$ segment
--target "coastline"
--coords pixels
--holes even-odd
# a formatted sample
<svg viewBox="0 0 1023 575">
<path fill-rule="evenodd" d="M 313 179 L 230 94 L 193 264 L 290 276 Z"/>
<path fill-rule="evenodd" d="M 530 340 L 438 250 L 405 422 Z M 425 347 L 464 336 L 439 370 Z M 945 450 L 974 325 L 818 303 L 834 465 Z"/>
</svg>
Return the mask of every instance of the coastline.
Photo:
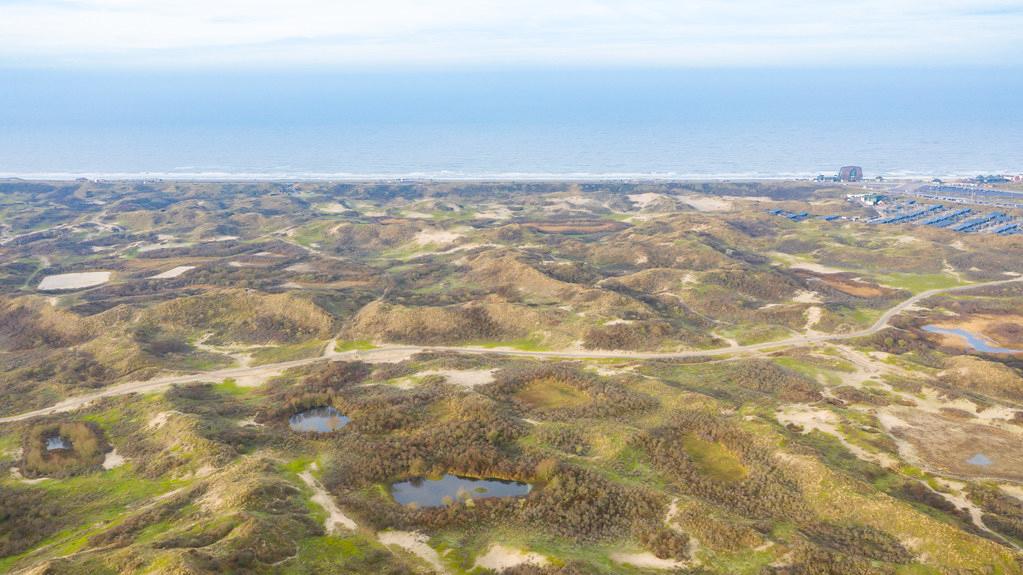
<svg viewBox="0 0 1023 575">
<path fill-rule="evenodd" d="M 793 173 L 716 173 L 630 172 L 588 173 L 584 172 L 494 172 L 466 173 L 441 170 L 433 172 L 382 173 L 340 172 L 176 172 L 34 172 L 30 173 L 0 172 L 0 181 L 12 181 L 65 182 L 81 180 L 100 181 L 156 181 L 241 182 L 507 182 L 643 182 L 758 181 L 813 181 L 818 173 L 803 172 Z M 904 172 L 873 174 L 862 182 L 873 182 L 877 175 L 889 182 L 919 182 L 933 179 L 956 180 L 997 173 L 1006 174 L 1023 174 L 1022 168 L 1012 170 L 963 172 L 951 174 Z"/>
</svg>

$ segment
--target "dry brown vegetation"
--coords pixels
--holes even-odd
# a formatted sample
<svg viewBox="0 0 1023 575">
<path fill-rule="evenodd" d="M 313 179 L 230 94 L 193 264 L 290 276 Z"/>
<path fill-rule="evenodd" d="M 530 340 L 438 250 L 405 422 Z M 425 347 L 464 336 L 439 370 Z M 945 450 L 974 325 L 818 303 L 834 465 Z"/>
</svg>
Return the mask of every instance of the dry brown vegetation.
<svg viewBox="0 0 1023 575">
<path fill-rule="evenodd" d="M 39 477 L 43 476 L 64 477 L 79 474 L 98 469 L 103 460 L 105 452 L 110 449 L 99 428 L 94 424 L 81 422 L 62 423 L 37 425 L 29 429 L 23 442 L 22 473 L 29 477 Z M 47 450 L 47 440 L 52 437 L 59 437 L 70 443 L 70 449 Z"/>
</svg>

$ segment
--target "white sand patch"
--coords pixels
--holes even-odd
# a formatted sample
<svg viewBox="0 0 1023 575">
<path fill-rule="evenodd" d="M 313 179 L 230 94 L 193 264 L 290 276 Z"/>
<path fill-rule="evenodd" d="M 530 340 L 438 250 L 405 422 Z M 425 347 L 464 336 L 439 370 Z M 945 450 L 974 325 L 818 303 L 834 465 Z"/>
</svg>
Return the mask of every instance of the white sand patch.
<svg viewBox="0 0 1023 575">
<path fill-rule="evenodd" d="M 12 478 L 22 483 L 31 485 L 40 483 L 48 480 L 51 478 L 44 477 L 32 479 L 25 478 L 17 467 L 12 467 L 10 471 Z"/>
<path fill-rule="evenodd" d="M 302 480 L 314 493 L 310 500 L 325 509 L 328 515 L 324 522 L 324 528 L 328 534 L 333 534 L 340 528 L 338 527 L 353 531 L 357 529 L 357 524 L 340 510 L 333 498 L 325 489 L 319 481 L 312 475 L 311 471 L 307 470 L 298 474 Z M 312 467 L 315 469 L 315 463 Z"/>
<path fill-rule="evenodd" d="M 102 467 L 107 470 L 113 469 L 122 465 L 125 463 L 125 459 L 122 455 L 118 454 L 116 448 L 106 454 L 103 462 Z"/>
<path fill-rule="evenodd" d="M 450 244 L 465 236 L 459 231 L 454 230 L 432 229 L 419 231 L 412 241 L 416 244 L 421 246 L 430 245 L 445 245 Z"/>
<path fill-rule="evenodd" d="M 795 303 L 821 303 L 822 301 L 820 294 L 818 292 L 806 290 L 802 290 L 797 293 L 797 295 L 791 299 Z"/>
<path fill-rule="evenodd" d="M 627 320 L 618 318 L 616 319 L 610 320 L 604 323 L 605 326 L 629 324 L 633 323 L 633 320 Z"/>
<path fill-rule="evenodd" d="M 109 282 L 112 273 L 108 271 L 97 271 L 95 272 L 81 272 L 51 275 L 44 277 L 38 286 L 38 290 L 45 291 L 79 289 L 97 286 Z"/>
<path fill-rule="evenodd" d="M 285 268 L 285 271 L 293 272 L 298 273 L 310 273 L 315 271 L 315 267 L 311 263 L 307 262 L 301 262 L 289 266 Z"/>
<path fill-rule="evenodd" d="M 813 431 L 819 431 L 831 435 L 837 439 L 852 453 L 860 459 L 878 464 L 883 467 L 894 468 L 899 462 L 888 454 L 870 452 L 854 444 L 850 443 L 838 429 L 839 419 L 837 415 L 828 410 L 800 404 L 786 406 L 776 414 L 777 420 L 784 425 L 793 424 L 801 427 L 801 434 L 807 434 Z"/>
<path fill-rule="evenodd" d="M 223 235 L 221 236 L 217 236 L 211 239 L 204 240 L 210 242 L 219 242 L 237 240 L 239 236 L 229 235 Z"/>
<path fill-rule="evenodd" d="M 178 412 L 168 411 L 158 413 L 151 418 L 150 419 L 147 424 L 147 429 L 158 429 L 165 425 L 169 419 L 171 415 Z"/>
<path fill-rule="evenodd" d="M 684 196 L 683 201 L 697 210 L 703 212 L 712 212 L 727 211 L 731 210 L 733 206 L 732 202 L 721 198 L 708 196 Z"/>
<path fill-rule="evenodd" d="M 833 412 L 804 405 L 790 405 L 778 412 L 776 416 L 779 422 L 785 425 L 792 424 L 800 426 L 804 434 L 816 430 L 831 434 L 837 434 L 836 426 L 839 418 Z"/>
<path fill-rule="evenodd" d="M 428 213 L 414 211 L 403 212 L 404 217 L 411 219 L 433 219 L 433 215 Z"/>
<path fill-rule="evenodd" d="M 806 323 L 804 326 L 804 331 L 811 331 L 814 326 L 820 322 L 823 311 L 821 307 L 815 306 L 811 306 L 805 311 L 806 319 Z"/>
<path fill-rule="evenodd" d="M 169 279 L 178 277 L 195 268 L 197 266 L 189 266 L 178 266 L 150 277 L 150 279 Z"/>
<path fill-rule="evenodd" d="M 688 562 L 679 561 L 671 559 L 662 559 L 649 552 L 632 553 L 616 552 L 609 556 L 612 561 L 622 564 L 644 569 L 668 570 L 681 568 L 686 566 Z"/>
<path fill-rule="evenodd" d="M 483 211 L 479 211 L 474 214 L 474 219 L 485 219 L 506 220 L 511 218 L 512 214 L 511 210 L 504 206 L 491 206 Z"/>
<path fill-rule="evenodd" d="M 645 209 L 653 203 L 668 196 L 652 192 L 645 192 L 647 193 L 634 194 L 630 194 L 627 196 L 630 201 L 635 204 L 641 209 Z"/>
<path fill-rule="evenodd" d="M 486 553 L 477 558 L 473 568 L 482 568 L 500 572 L 525 564 L 531 564 L 542 567 L 548 564 L 548 559 L 542 555 L 508 547 L 500 544 L 493 544 Z"/>
<path fill-rule="evenodd" d="M 467 388 L 471 388 L 493 382 L 496 369 L 486 369 L 484 370 L 429 370 L 418 373 L 419 376 L 439 375 L 445 377 L 447 383 Z"/>
<path fill-rule="evenodd" d="M 378 540 L 385 545 L 395 545 L 424 560 L 440 573 L 448 573 L 447 569 L 441 561 L 439 553 L 427 544 L 429 539 L 425 534 L 413 532 L 388 530 L 378 533 Z"/>
<path fill-rule="evenodd" d="M 165 249 L 170 249 L 188 247 L 194 244 L 186 242 L 182 242 L 178 243 L 164 243 L 143 245 L 137 248 L 137 252 L 142 253 Z"/>
<path fill-rule="evenodd" d="M 780 252 L 769 252 L 768 255 L 774 259 L 778 260 L 791 269 L 801 269 L 818 273 L 826 274 L 837 273 L 845 273 L 849 271 L 827 266 L 810 261 L 788 254 Z"/>
</svg>

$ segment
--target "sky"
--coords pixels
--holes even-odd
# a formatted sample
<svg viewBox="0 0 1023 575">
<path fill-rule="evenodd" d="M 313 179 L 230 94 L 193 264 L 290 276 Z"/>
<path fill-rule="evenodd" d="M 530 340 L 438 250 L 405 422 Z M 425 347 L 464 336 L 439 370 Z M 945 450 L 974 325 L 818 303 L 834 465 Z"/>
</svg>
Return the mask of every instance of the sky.
<svg viewBox="0 0 1023 575">
<path fill-rule="evenodd" d="M 0 67 L 78 69 L 112 68 L 179 69 L 298 67 L 319 68 L 456 67 L 698 67 L 1013 67 L 1023 52 L 1023 0 L 462 0 L 289 0 L 285 2 L 265 0 L 0 0 Z"/>
</svg>

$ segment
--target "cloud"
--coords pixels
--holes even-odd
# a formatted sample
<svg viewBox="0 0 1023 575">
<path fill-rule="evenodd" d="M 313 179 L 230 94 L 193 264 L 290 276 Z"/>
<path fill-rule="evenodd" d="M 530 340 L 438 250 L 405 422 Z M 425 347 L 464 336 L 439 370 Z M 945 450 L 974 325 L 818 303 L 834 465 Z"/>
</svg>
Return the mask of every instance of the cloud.
<svg viewBox="0 0 1023 575">
<path fill-rule="evenodd" d="M 918 64 L 1008 65 L 1023 51 L 1023 14 L 1017 0 L 865 0 L 853 3 L 843 0 L 382 0 L 362 1 L 288 0 L 0 0 L 0 66 L 35 65 L 164 66 L 422 66 L 479 65 L 770 66 Z"/>
</svg>

